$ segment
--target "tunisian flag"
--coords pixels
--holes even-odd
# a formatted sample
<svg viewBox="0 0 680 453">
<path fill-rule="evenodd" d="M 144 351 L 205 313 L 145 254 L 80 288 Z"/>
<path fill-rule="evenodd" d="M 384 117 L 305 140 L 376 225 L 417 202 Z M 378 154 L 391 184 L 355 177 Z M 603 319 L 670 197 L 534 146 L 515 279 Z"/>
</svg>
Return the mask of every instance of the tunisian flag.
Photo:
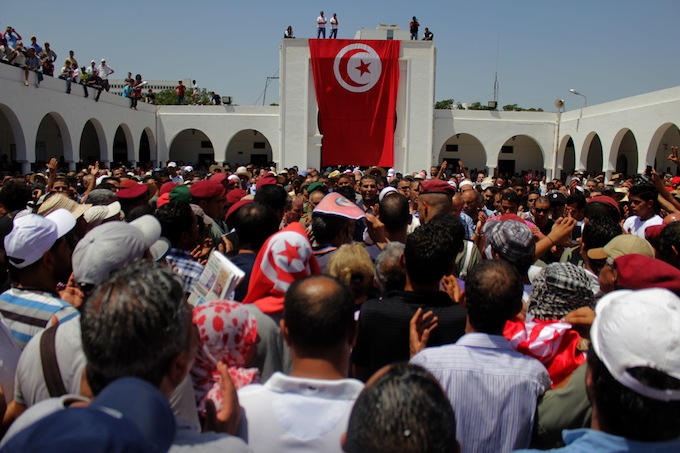
<svg viewBox="0 0 680 453">
<path fill-rule="evenodd" d="M 317 102 L 319 109 L 319 127 L 323 136 L 321 162 L 323 166 L 346 164 L 392 167 L 394 159 L 394 133 L 396 118 L 396 101 L 399 82 L 399 70 L 398 61 L 401 42 L 392 40 L 332 40 L 310 39 L 310 50 Z"/>
</svg>

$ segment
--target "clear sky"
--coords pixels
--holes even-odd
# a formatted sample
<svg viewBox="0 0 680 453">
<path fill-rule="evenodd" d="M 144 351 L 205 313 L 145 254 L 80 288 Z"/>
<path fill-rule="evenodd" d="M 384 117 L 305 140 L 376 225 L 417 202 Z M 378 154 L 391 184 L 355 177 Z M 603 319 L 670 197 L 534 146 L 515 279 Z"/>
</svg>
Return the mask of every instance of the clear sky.
<svg viewBox="0 0 680 453">
<path fill-rule="evenodd" d="M 334 11 L 339 16 L 339 38 L 352 38 L 358 28 L 375 28 L 380 23 L 394 23 L 407 30 L 411 16 L 417 16 L 421 26 L 433 30 L 437 49 L 436 100 L 452 98 L 457 102 L 486 102 L 493 99 L 494 73 L 498 70 L 499 106 L 509 104 L 555 111 L 554 99 L 565 99 L 567 111 L 583 106 L 583 99 L 568 93 L 571 87 L 586 95 L 590 105 L 680 85 L 680 0 L 466 0 L 405 1 L 401 0 L 346 0 L 339 2 L 302 0 L 150 1 L 100 1 L 71 3 L 52 0 L 6 1 L 0 10 L 0 27 L 14 26 L 28 44 L 33 34 L 41 44 L 49 40 L 61 63 L 72 48 L 81 66 L 102 58 L 118 73 L 113 76 L 123 78 L 128 71 L 151 80 L 196 79 L 200 87 L 233 97 L 237 105 L 260 104 L 267 76 L 278 76 L 280 43 L 286 26 L 291 25 L 297 38 L 316 36 L 316 18 L 322 8 L 329 18 Z M 278 83 L 273 81 L 267 92 L 267 103 L 278 102 Z"/>
</svg>

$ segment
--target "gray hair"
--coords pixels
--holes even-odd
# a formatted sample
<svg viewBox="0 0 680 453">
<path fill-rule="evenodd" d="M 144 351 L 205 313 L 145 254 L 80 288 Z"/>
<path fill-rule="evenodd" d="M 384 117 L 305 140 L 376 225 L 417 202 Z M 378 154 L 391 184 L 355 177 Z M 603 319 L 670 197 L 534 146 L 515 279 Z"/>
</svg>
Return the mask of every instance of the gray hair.
<svg viewBox="0 0 680 453">
<path fill-rule="evenodd" d="M 113 202 L 117 201 L 117 195 L 113 191 L 106 189 L 94 189 L 88 194 L 86 202 L 93 205 L 98 206 L 107 206 Z"/>
<path fill-rule="evenodd" d="M 186 301 L 182 279 L 167 266 L 144 260 L 128 266 L 97 287 L 87 298 L 82 309 L 81 318 L 83 350 L 87 359 L 87 379 L 95 395 L 111 382 L 121 377 L 132 376 L 143 379 L 158 387 L 174 359 L 190 349 L 190 340 L 192 311 Z"/>
<path fill-rule="evenodd" d="M 404 252 L 405 245 L 398 242 L 390 242 L 378 256 L 375 261 L 375 274 L 381 296 L 383 296 L 392 291 L 403 291 L 406 281 L 406 270 L 400 266 L 400 259 Z"/>
</svg>

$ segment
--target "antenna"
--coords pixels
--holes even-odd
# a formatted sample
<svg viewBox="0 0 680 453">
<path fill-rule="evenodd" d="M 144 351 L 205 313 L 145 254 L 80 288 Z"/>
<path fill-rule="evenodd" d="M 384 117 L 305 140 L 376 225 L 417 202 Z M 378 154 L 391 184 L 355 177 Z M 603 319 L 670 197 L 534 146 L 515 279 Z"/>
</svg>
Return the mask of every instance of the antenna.
<svg viewBox="0 0 680 453">
<path fill-rule="evenodd" d="M 494 106 L 497 106 L 498 100 L 498 92 L 499 86 L 497 74 L 498 74 L 499 57 L 500 41 L 500 32 L 498 36 L 497 50 L 497 54 L 496 67 L 494 83 L 494 95 L 493 93 Z"/>
</svg>

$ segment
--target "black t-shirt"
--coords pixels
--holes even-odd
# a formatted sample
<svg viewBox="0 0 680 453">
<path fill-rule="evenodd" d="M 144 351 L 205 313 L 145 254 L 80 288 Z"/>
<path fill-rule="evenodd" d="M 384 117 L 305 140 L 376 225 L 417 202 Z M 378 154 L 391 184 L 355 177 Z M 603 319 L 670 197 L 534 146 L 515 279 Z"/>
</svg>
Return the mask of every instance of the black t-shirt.
<svg viewBox="0 0 680 453">
<path fill-rule="evenodd" d="M 241 253 L 229 258 L 231 262 L 245 272 L 245 277 L 235 289 L 235 300 L 241 302 L 242 302 L 246 295 L 248 290 L 249 282 L 253 267 L 257 257 L 257 255 L 253 253 Z"/>
<path fill-rule="evenodd" d="M 391 293 L 384 299 L 372 299 L 362 305 L 359 321 L 357 342 L 352 354 L 352 360 L 356 365 L 366 368 L 371 375 L 385 365 L 398 362 L 408 361 L 410 357 L 409 344 L 409 323 L 418 308 L 423 308 L 423 314 L 431 310 L 439 318 L 438 325 L 431 333 L 428 346 L 437 346 L 454 343 L 465 333 L 467 311 L 453 302 L 446 293 L 440 291 L 421 293 L 403 291 Z"/>
</svg>

